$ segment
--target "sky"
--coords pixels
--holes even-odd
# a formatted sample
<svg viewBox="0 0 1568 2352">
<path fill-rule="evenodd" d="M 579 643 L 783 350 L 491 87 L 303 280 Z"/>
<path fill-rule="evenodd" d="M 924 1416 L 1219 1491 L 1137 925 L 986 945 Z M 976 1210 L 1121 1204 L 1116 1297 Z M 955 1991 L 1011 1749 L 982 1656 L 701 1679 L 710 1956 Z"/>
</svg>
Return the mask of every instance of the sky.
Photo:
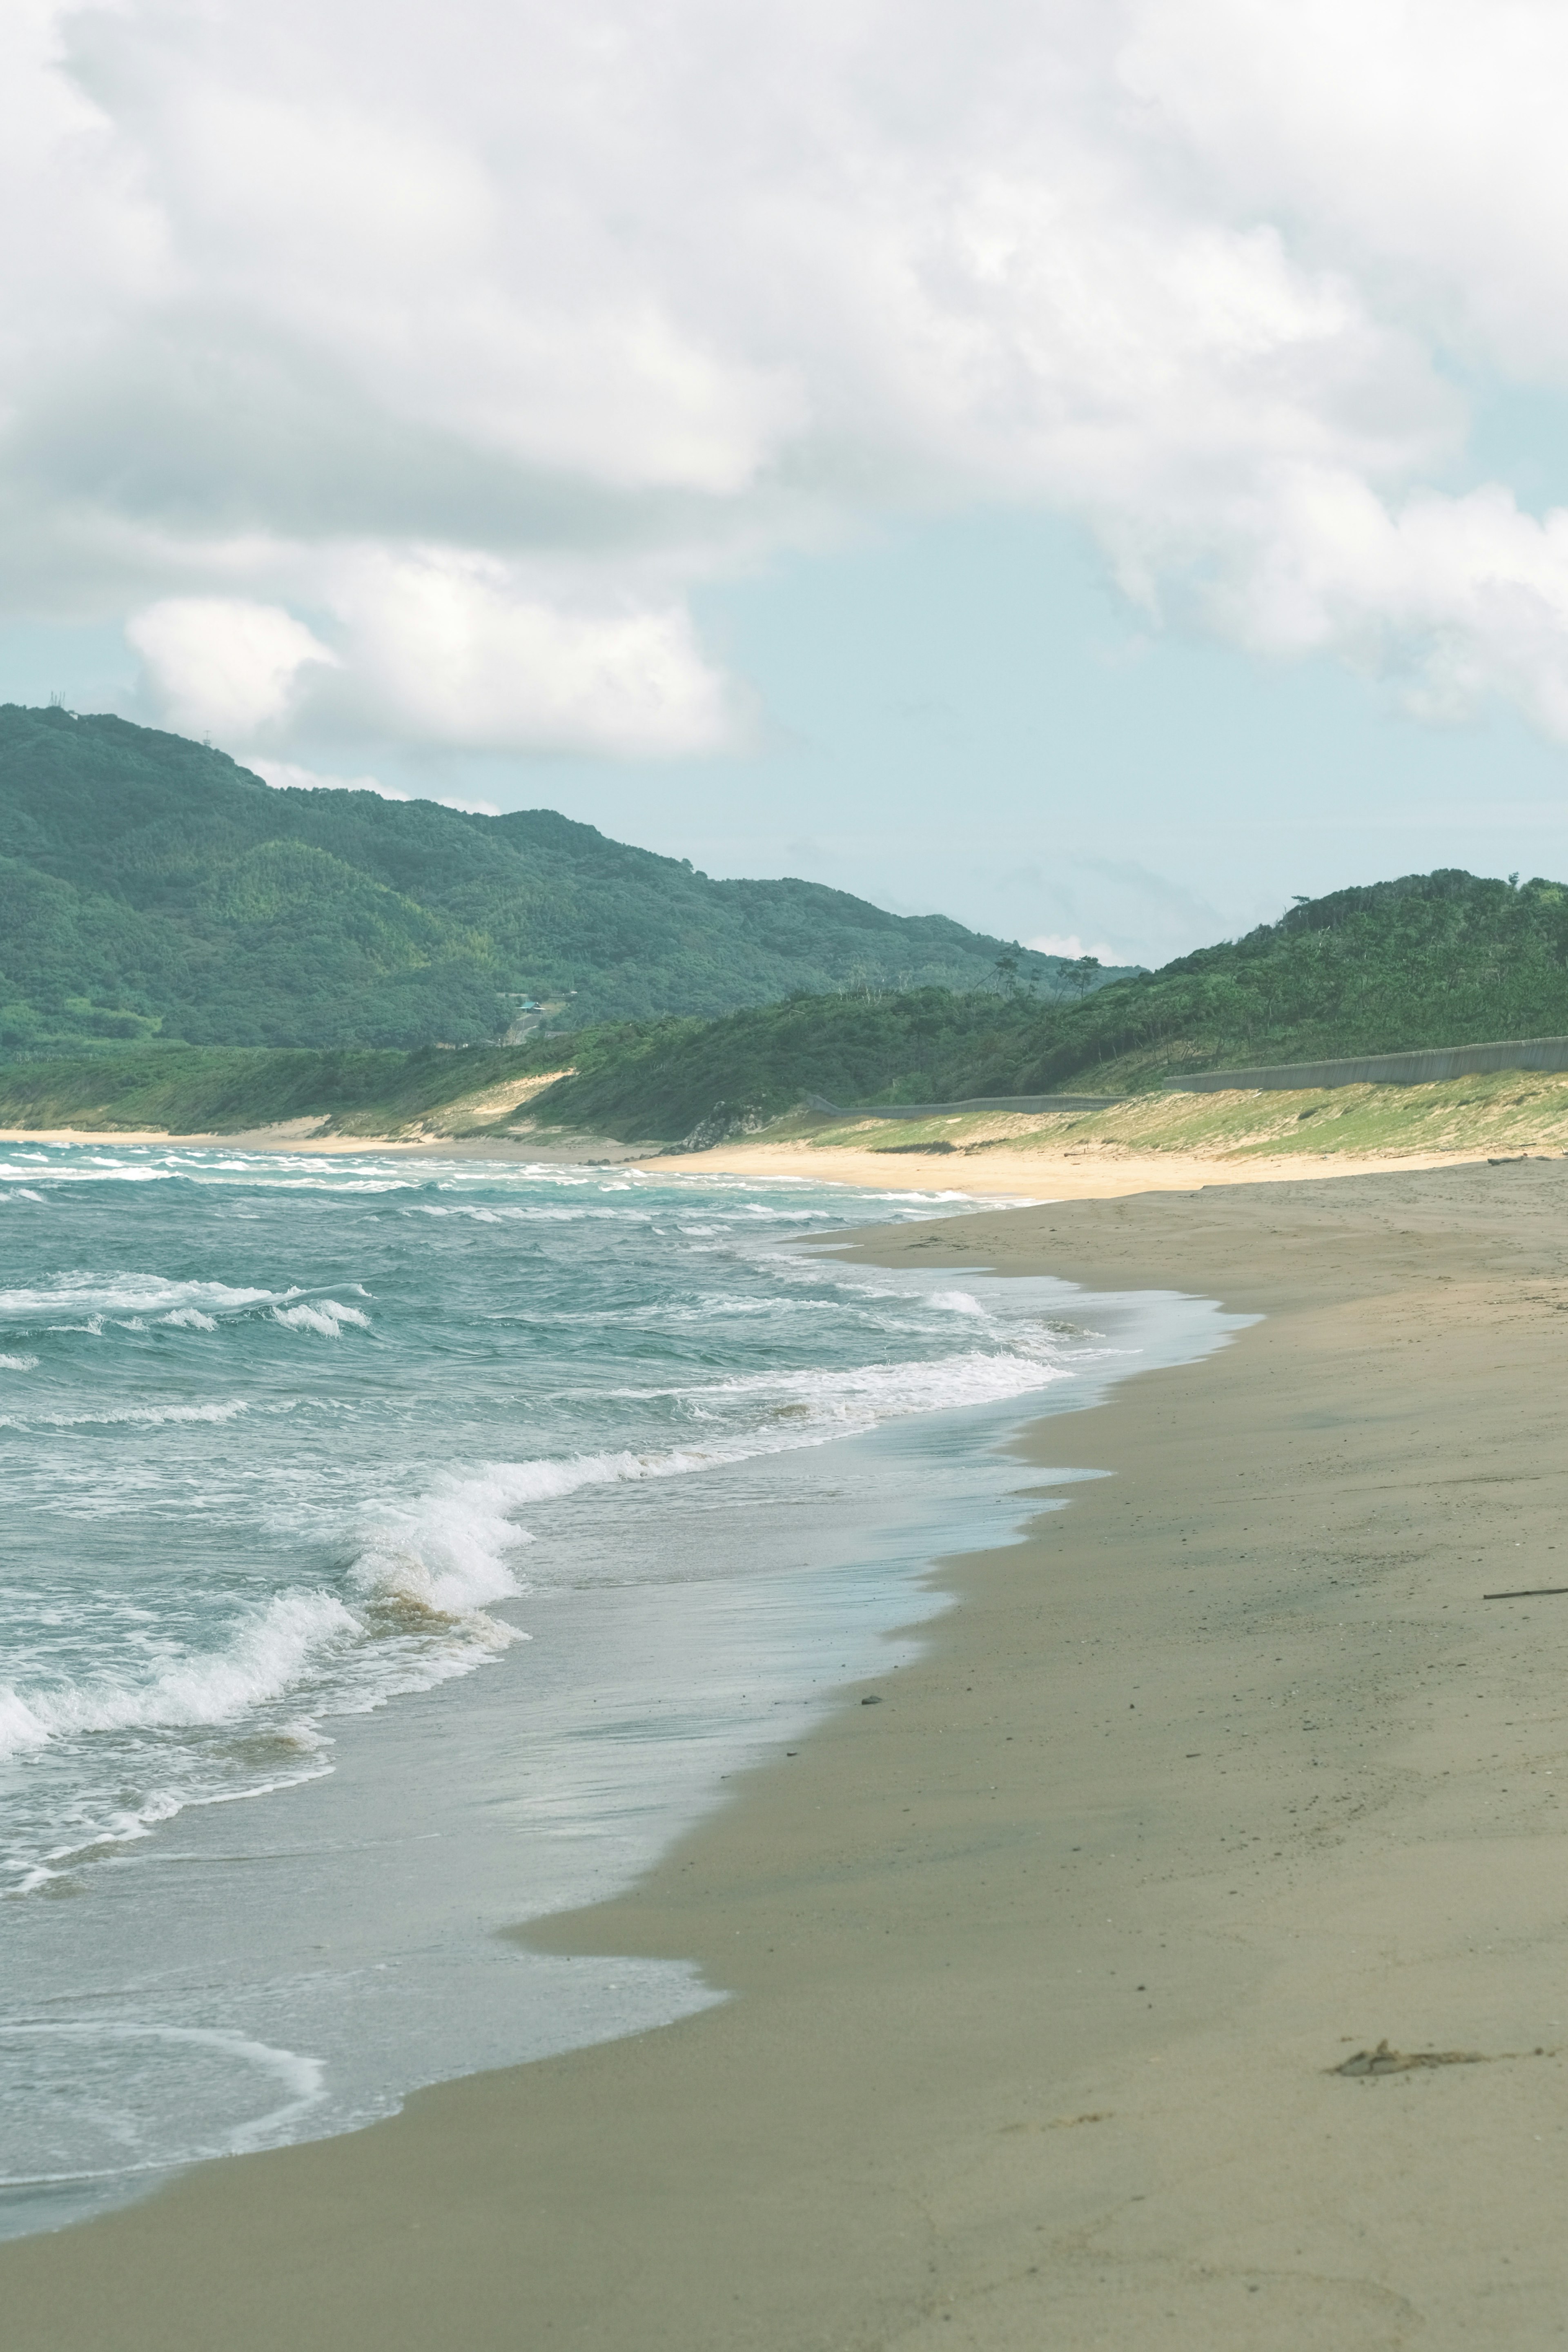
<svg viewBox="0 0 1568 2352">
<path fill-rule="evenodd" d="M 0 19 L 0 698 L 107 710 L 213 740 L 274 782 L 356 783 L 481 808 L 550 806 L 721 875 L 793 873 L 1067 952 L 1153 962 L 1276 916 L 1293 896 L 1440 865 L 1568 876 L 1568 13 L 1552 0 L 11 0 Z"/>
</svg>

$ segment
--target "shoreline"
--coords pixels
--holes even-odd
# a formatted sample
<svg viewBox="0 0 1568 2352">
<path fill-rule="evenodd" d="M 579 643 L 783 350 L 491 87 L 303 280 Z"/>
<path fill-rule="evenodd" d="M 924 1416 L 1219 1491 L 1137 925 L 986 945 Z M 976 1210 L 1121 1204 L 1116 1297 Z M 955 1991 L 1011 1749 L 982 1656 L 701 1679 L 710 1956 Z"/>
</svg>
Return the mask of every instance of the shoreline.
<svg viewBox="0 0 1568 2352">
<path fill-rule="evenodd" d="M 406 1139 L 304 1134 L 276 1127 L 238 1132 L 178 1134 L 161 1130 L 0 1129 L 0 1143 L 135 1149 L 190 1149 L 315 1156 L 394 1155 L 412 1159 L 514 1160 L 547 1166 L 618 1166 L 661 1178 L 707 1174 L 843 1184 L 863 1191 L 933 1192 L 1026 1204 L 1401 1173 L 1494 1164 L 1485 1148 L 1427 1155 L 1283 1155 L 1271 1160 L 1086 1147 L 1054 1151 L 987 1149 L 982 1153 L 880 1152 L 847 1147 L 815 1148 L 808 1142 L 722 1146 L 690 1154 L 652 1154 L 647 1146 L 594 1138 Z"/>
<path fill-rule="evenodd" d="M 1563 1479 L 1554 1444 L 1568 1291 L 1568 1167 L 1537 1163 L 1053 1203 L 856 1236 L 847 1255 L 1059 1275 L 1092 1289 L 1183 1288 L 1266 1318 L 1199 1363 L 1132 1376 L 1093 1411 L 1033 1425 L 1019 1483 L 1048 1495 L 1050 1463 L 1100 1469 L 1016 1546 L 932 1572 L 962 1602 L 926 1631 L 924 1656 L 857 1696 L 609 1905 L 519 1931 L 537 1949 L 693 1958 L 737 2000 L 673 2027 L 418 2094 L 400 2117 L 356 2136 L 205 2167 L 147 2204 L 0 2251 L 0 2292 L 26 2352 L 327 2347 L 587 2342 L 608 2352 L 803 2352 L 826 2347 L 1348 2347 L 1557 2342 L 1568 2271 L 1556 2224 L 1568 2160 L 1562 2124 L 1560 1706 L 1550 1601 L 1485 1607 L 1484 1589 L 1556 1580 Z M 1487 2061 L 1342 2081 L 1328 2070 L 1384 2039 Z"/>
<path fill-rule="evenodd" d="M 311 1125 L 310 1121 L 226 1133 L 66 1129 L 0 1129 L 0 1143 L 134 1149 L 159 1148 L 243 1150 L 251 1153 L 321 1156 L 385 1154 L 421 1158 L 519 1160 L 544 1165 L 623 1165 L 646 1158 L 646 1147 L 626 1146 L 609 1139 L 574 1139 L 560 1145 L 500 1138 L 403 1139 L 289 1132 Z"/>
</svg>

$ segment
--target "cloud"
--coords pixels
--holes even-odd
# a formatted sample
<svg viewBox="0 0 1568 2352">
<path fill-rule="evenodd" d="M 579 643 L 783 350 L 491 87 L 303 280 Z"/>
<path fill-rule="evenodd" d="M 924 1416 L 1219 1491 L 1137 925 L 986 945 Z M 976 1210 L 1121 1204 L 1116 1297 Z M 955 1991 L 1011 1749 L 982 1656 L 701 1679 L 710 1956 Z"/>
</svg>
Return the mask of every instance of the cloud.
<svg viewBox="0 0 1568 2352">
<path fill-rule="evenodd" d="M 1044 935 L 1031 939 L 1024 943 L 1032 950 L 1052 956 L 1076 961 L 1087 955 L 1108 966 L 1122 965 L 1133 959 L 1103 942 L 1088 946 L 1075 934 L 1066 936 Z"/>
<path fill-rule="evenodd" d="M 132 615 L 126 634 L 144 660 L 149 695 L 173 725 L 254 746 L 282 747 L 300 726 L 470 750 L 563 749 L 653 758 L 732 747 L 743 735 L 743 699 L 702 657 L 689 614 L 679 603 L 639 604 L 628 592 L 606 610 L 604 589 L 585 606 L 579 592 L 487 556 L 456 549 L 322 551 L 312 585 L 337 650 L 279 607 L 220 597 L 164 599 Z"/>
<path fill-rule="evenodd" d="M 405 803 L 426 795 L 416 795 L 384 782 L 374 774 L 367 773 L 350 778 L 316 771 L 298 762 L 252 756 L 246 764 L 273 789 L 289 789 L 368 792 L 390 800 Z M 437 796 L 437 805 L 461 813 L 487 815 L 500 815 L 500 807 L 491 802 Z"/>
<path fill-rule="evenodd" d="M 498 559 L 447 549 L 361 556 L 335 572 L 328 592 L 346 631 L 349 714 L 363 723 L 381 711 L 414 740 L 479 749 L 528 745 L 658 756 L 720 749 L 733 740 L 739 722 L 736 699 L 702 657 L 688 614 L 678 605 L 574 609 Z"/>
<path fill-rule="evenodd" d="M 136 614 L 127 625 L 127 636 L 145 663 L 149 683 L 173 725 L 190 733 L 249 740 L 284 717 L 296 697 L 301 673 L 313 665 L 335 667 L 337 657 L 302 625 L 279 607 L 234 600 L 185 598 L 161 601 Z"/>
<path fill-rule="evenodd" d="M 1070 512 L 1097 534 L 1121 588 L 1156 622 L 1208 631 L 1277 657 L 1325 649 L 1387 677 L 1424 716 L 1444 719 L 1500 696 L 1567 741 L 1568 527 L 1465 473 L 1464 374 L 1568 389 L 1568 321 L 1556 288 L 1568 178 L 1555 100 L 1568 76 L 1568 23 L 1552 0 L 1436 0 L 1415 26 L 1405 0 L 1323 0 L 1296 12 L 1255 0 L 814 0 L 741 16 L 721 2 L 418 0 L 391 16 L 367 0 L 119 0 L 109 7 L 16 0 L 0 30 L 0 344 L 9 394 L 0 429 L 0 608 L 37 616 L 132 614 L 152 694 L 171 719 L 252 735 L 278 754 L 334 725 L 395 741 L 662 756 L 734 745 L 747 719 L 688 616 L 693 584 L 900 515 L 983 501 Z"/>
</svg>

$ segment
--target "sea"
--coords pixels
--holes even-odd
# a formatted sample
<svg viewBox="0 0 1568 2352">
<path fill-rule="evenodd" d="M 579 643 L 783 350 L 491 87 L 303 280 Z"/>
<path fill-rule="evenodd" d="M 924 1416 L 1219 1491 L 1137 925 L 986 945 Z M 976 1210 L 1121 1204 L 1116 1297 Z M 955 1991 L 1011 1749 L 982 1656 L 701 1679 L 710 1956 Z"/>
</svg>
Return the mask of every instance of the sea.
<svg viewBox="0 0 1568 2352">
<path fill-rule="evenodd" d="M 1064 1424 L 1061 1470 L 1026 1468 L 1015 1441 L 1026 1424 L 1094 1402 L 1128 1372 L 1199 1358 L 1237 1324 L 1210 1302 L 1163 1293 L 1092 1297 L 1061 1281 L 846 1261 L 852 1229 L 997 1207 L 952 1194 L 525 1161 L 42 1144 L 0 1146 L 0 2235 L 58 2227 L 151 2189 L 194 2162 L 347 2130 L 390 2114 L 416 2086 L 657 2026 L 722 1997 L 686 1964 L 538 1954 L 510 1930 L 622 1889 L 752 1766 L 787 1754 L 853 1685 L 901 1672 L 948 1601 L 932 1565 L 946 1555 L 1007 1543 L 1070 1491 L 1077 1434 Z"/>
</svg>

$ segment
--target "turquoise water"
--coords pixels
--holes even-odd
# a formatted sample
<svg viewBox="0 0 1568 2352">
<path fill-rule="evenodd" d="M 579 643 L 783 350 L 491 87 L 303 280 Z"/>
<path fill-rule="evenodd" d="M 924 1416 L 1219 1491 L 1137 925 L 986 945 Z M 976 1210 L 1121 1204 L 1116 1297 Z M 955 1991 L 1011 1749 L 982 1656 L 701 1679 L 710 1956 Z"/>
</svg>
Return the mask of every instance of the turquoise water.
<svg viewBox="0 0 1568 2352">
<path fill-rule="evenodd" d="M 953 1213 L 954 1197 L 499 1163 L 10 1146 L 0 1159 L 0 1419 L 9 1558 L 0 1599 L 0 2229 L 51 2226 L 206 2156 L 351 2127 L 425 2082 L 658 2022 L 714 1997 L 689 1970 L 656 1964 L 542 1959 L 499 1931 L 622 1885 L 745 1764 L 791 1740 L 847 1679 L 898 1669 L 933 1600 L 921 1574 L 940 1549 L 1005 1539 L 1024 1511 L 1003 1442 L 1024 1418 L 1089 1399 L 1120 1371 L 1200 1353 L 1228 1326 L 1203 1301 L 1088 1300 L 1064 1285 L 847 1266 L 801 1242 L 860 1223 Z"/>
</svg>

